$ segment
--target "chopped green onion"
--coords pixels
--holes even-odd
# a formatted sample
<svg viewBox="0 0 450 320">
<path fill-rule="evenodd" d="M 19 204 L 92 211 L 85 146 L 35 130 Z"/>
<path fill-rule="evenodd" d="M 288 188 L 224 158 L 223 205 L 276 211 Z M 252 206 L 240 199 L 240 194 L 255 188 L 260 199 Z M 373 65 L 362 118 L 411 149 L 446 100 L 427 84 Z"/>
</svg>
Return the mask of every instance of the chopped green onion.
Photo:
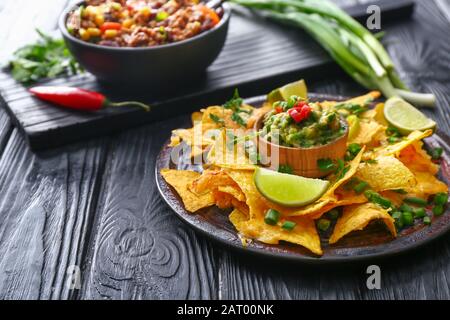
<svg viewBox="0 0 450 320">
<path fill-rule="evenodd" d="M 429 149 L 429 153 L 431 157 L 433 160 L 437 160 L 440 159 L 443 153 L 443 149 L 439 147 L 437 147 L 430 150 Z"/>
<path fill-rule="evenodd" d="M 317 227 L 322 231 L 327 231 L 329 228 L 331 223 L 330 220 L 324 218 L 320 218 L 317 223 Z"/>
<path fill-rule="evenodd" d="M 404 203 L 399 207 L 399 210 L 404 211 L 412 212 L 415 210 L 412 207 Z"/>
<path fill-rule="evenodd" d="M 400 211 L 392 211 L 392 218 L 396 219 L 400 219 L 402 215 L 402 212 Z"/>
<path fill-rule="evenodd" d="M 360 193 L 361 193 L 370 185 L 367 182 L 363 181 L 359 182 L 357 185 L 356 184 L 353 188 L 354 191 L 359 194 Z"/>
<path fill-rule="evenodd" d="M 286 164 L 281 164 L 280 166 L 279 164 L 278 172 L 283 173 L 289 174 L 293 174 L 294 172 L 293 168 L 290 166 Z"/>
<path fill-rule="evenodd" d="M 414 223 L 414 219 L 412 213 L 407 211 L 403 212 L 402 211 L 401 219 L 404 225 L 412 225 Z"/>
<path fill-rule="evenodd" d="M 364 193 L 364 194 L 369 201 L 379 205 L 384 208 L 386 209 L 392 207 L 392 202 L 388 199 L 383 197 L 379 194 L 378 193 L 373 191 L 374 190 L 366 190 Z"/>
<path fill-rule="evenodd" d="M 352 143 L 348 145 L 347 150 L 353 155 L 357 155 L 360 151 L 362 148 L 359 144 L 355 143 Z"/>
<path fill-rule="evenodd" d="M 215 123 L 220 124 L 224 124 L 224 120 L 216 115 L 211 113 L 209 115 L 210 119 L 214 121 Z"/>
<path fill-rule="evenodd" d="M 426 216 L 426 212 L 424 208 L 417 208 L 414 212 L 415 219 L 416 218 L 422 218 Z"/>
<path fill-rule="evenodd" d="M 406 191 L 402 189 L 396 189 L 391 191 L 401 194 L 407 194 L 407 191 Z"/>
<path fill-rule="evenodd" d="M 387 140 L 389 144 L 393 144 L 399 141 L 399 139 L 397 137 L 391 136 L 387 138 Z"/>
<path fill-rule="evenodd" d="M 426 206 L 427 204 L 427 200 L 421 198 L 415 197 L 406 197 L 404 200 L 406 203 L 413 204 L 420 206 Z"/>
<path fill-rule="evenodd" d="M 328 158 L 324 158 L 326 159 L 319 159 L 318 158 L 317 163 L 319 170 L 324 171 L 328 171 L 332 170 L 336 168 L 336 164 L 334 163 L 332 159 Z"/>
<path fill-rule="evenodd" d="M 265 218 L 264 220 L 266 224 L 272 225 L 276 225 L 278 222 L 280 217 L 280 213 L 277 211 L 273 209 L 269 209 L 266 213 Z"/>
<path fill-rule="evenodd" d="M 431 223 L 431 218 L 429 216 L 425 216 L 423 219 L 423 223 L 427 225 L 430 225 Z"/>
<path fill-rule="evenodd" d="M 448 201 L 448 193 L 438 193 L 434 196 L 433 203 L 437 205 L 441 205 L 444 206 Z"/>
<path fill-rule="evenodd" d="M 291 221 L 286 221 L 282 224 L 282 228 L 286 230 L 289 230 L 290 231 L 294 229 L 296 225 L 296 223 Z"/>
<path fill-rule="evenodd" d="M 327 215 L 330 219 L 335 220 L 339 217 L 339 210 L 336 208 L 333 209 L 329 211 L 328 211 Z"/>
<path fill-rule="evenodd" d="M 443 214 L 444 211 L 444 207 L 441 205 L 435 205 L 432 210 L 432 211 L 435 216 L 439 216 Z"/>
</svg>

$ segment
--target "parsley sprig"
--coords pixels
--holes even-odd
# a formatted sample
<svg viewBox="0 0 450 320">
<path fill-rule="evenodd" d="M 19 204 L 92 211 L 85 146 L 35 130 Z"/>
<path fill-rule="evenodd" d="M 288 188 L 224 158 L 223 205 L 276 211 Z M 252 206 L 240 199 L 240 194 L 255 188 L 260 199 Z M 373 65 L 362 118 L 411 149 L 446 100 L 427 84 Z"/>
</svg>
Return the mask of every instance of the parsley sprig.
<svg viewBox="0 0 450 320">
<path fill-rule="evenodd" d="M 241 113 L 248 113 L 246 114 L 252 113 L 249 111 L 241 108 L 243 103 L 243 99 L 241 98 L 239 94 L 238 89 L 235 89 L 234 92 L 233 97 L 224 104 L 223 103 L 223 108 L 232 110 L 233 112 L 231 116 L 231 120 L 235 122 L 241 126 L 246 127 L 247 123 L 247 122 L 243 117 L 242 119 Z"/>
<path fill-rule="evenodd" d="M 40 37 L 36 43 L 27 45 L 14 52 L 14 59 L 8 63 L 13 77 L 19 82 L 27 84 L 35 82 L 43 78 L 53 78 L 63 74 L 67 75 L 79 73 L 82 69 L 69 52 L 62 39 L 55 39 L 36 29 Z"/>
</svg>

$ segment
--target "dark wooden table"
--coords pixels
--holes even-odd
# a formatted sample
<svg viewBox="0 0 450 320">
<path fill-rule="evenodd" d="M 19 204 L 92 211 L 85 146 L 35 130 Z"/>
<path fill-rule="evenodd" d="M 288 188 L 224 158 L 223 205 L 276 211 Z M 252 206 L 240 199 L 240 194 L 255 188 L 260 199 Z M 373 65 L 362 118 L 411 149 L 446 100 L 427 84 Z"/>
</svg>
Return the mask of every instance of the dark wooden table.
<svg viewBox="0 0 450 320">
<path fill-rule="evenodd" d="M 274 261 L 251 258 L 222 247 L 195 233 L 180 222 L 160 198 L 154 180 L 155 158 L 163 143 L 170 136 L 170 130 L 184 122 L 183 116 L 109 136 L 35 154 L 31 152 L 22 137 L 12 125 L 4 110 L 0 110 L 0 297 L 6 299 L 288 299 L 450 299 L 450 234 L 417 251 L 386 261 L 378 261 L 357 265 L 310 267 L 299 265 L 283 265 Z M 426 112 L 437 121 L 441 129 L 450 134 L 450 3 L 446 0 L 419 1 L 412 23 L 399 23 L 386 26 L 387 33 L 385 42 L 403 77 L 414 89 L 433 92 L 438 97 L 438 108 Z M 1 0 L 0 5 L 0 61 L 4 61 L 16 47 L 34 39 L 33 26 L 49 31 L 56 29 L 56 18 L 67 1 Z M 340 75 L 309 84 L 312 91 L 350 95 L 364 92 L 346 77 Z M 374 263 L 381 267 L 381 290 L 368 290 L 366 286 L 366 267 Z M 73 273 L 80 275 L 79 283 Z"/>
</svg>

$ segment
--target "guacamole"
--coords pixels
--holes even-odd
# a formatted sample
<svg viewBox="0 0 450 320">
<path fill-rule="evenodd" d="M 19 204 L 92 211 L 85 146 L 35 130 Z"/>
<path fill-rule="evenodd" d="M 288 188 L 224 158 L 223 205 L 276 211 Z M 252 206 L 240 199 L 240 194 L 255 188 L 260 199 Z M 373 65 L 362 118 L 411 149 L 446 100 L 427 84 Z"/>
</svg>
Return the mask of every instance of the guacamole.
<svg viewBox="0 0 450 320">
<path fill-rule="evenodd" d="M 319 103 L 305 103 L 307 102 L 298 103 L 295 98 L 291 97 L 288 102 L 278 102 L 274 103 L 272 111 L 265 115 L 263 128 L 259 134 L 269 141 L 276 142 L 281 145 L 291 147 L 297 147 L 308 148 L 326 144 L 333 141 L 342 136 L 345 132 L 345 128 L 341 122 L 339 115 L 336 111 L 330 110 L 323 110 Z M 296 117 L 296 111 L 304 115 L 301 117 Z M 306 106 L 307 110 L 301 110 Z"/>
</svg>

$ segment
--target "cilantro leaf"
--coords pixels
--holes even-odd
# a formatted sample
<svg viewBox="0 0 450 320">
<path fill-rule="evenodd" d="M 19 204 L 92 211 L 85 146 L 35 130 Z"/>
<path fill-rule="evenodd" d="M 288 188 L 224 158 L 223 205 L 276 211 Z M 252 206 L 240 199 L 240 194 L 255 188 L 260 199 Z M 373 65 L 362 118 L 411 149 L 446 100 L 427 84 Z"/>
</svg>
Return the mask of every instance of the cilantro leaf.
<svg viewBox="0 0 450 320">
<path fill-rule="evenodd" d="M 36 43 L 24 46 L 14 52 L 14 59 L 9 62 L 10 71 L 15 80 L 22 83 L 31 83 L 39 80 L 43 78 L 53 78 L 64 74 L 68 75 L 75 74 L 83 70 L 70 53 L 62 39 L 55 39 L 43 33 L 39 30 L 36 30 L 40 37 Z"/>
<path fill-rule="evenodd" d="M 220 124 L 224 124 L 224 120 L 216 115 L 211 113 L 209 115 L 210 119 L 214 121 L 215 123 Z"/>
</svg>

